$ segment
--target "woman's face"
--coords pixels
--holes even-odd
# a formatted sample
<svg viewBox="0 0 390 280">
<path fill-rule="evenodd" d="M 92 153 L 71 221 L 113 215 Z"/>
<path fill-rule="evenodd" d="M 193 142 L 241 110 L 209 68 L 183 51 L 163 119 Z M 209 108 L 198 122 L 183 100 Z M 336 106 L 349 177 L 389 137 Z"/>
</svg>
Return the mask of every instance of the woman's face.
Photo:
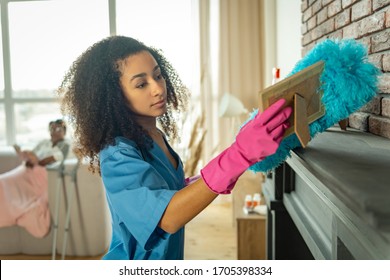
<svg viewBox="0 0 390 280">
<path fill-rule="evenodd" d="M 162 77 L 160 68 L 152 55 L 148 51 L 143 51 L 128 57 L 119 63 L 119 67 L 122 74 L 120 78 L 120 83 L 128 103 L 128 105 L 132 112 L 139 116 L 156 117 L 163 115 L 167 109 L 166 102 L 167 92 L 165 79 Z"/>
</svg>

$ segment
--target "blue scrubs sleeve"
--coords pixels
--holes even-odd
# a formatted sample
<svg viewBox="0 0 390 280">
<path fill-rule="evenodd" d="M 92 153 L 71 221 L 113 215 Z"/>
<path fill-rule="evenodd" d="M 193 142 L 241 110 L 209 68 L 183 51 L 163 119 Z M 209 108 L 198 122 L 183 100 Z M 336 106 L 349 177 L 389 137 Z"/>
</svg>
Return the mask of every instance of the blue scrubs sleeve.
<svg viewBox="0 0 390 280">
<path fill-rule="evenodd" d="M 158 228 L 158 224 L 169 202 L 176 191 L 170 189 L 163 177 L 147 162 L 143 160 L 142 156 L 138 150 L 130 145 L 125 148 L 116 147 L 115 151 L 107 157 L 101 160 L 101 171 L 102 177 L 106 190 L 108 200 L 111 206 L 112 214 L 119 220 L 118 222 L 126 227 L 130 233 L 145 250 L 150 250 L 159 243 L 160 238 L 166 239 L 169 234 Z"/>
</svg>

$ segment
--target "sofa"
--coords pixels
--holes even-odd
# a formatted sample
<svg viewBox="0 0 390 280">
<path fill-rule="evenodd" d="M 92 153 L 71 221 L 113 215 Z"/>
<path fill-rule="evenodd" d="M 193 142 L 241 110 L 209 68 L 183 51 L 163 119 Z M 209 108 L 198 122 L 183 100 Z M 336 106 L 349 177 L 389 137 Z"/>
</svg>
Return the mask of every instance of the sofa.
<svg viewBox="0 0 390 280">
<path fill-rule="evenodd" d="M 88 162 L 79 162 L 74 156 L 70 155 L 64 160 L 63 166 L 65 175 L 62 177 L 58 169 L 48 169 L 48 186 L 49 207 L 51 215 L 51 228 L 49 233 L 43 238 L 35 238 L 23 228 L 18 226 L 4 227 L 0 229 L 0 260 L 2 255 L 22 254 L 33 255 L 52 255 L 53 240 L 56 239 L 55 246 L 57 254 L 68 256 L 97 256 L 105 253 L 109 245 L 111 237 L 111 220 L 106 200 L 104 188 L 100 177 L 88 171 Z M 0 174 L 12 169 L 21 164 L 20 160 L 12 147 L 2 147 L 0 150 Z M 65 222 L 70 196 L 70 191 L 75 185 L 70 211 L 69 229 L 67 235 L 66 250 L 63 250 Z M 59 214 L 57 232 L 54 228 L 54 224 L 56 209 L 56 195 L 58 189 L 60 191 L 58 213 Z M 72 177 L 72 172 L 77 175 Z"/>
</svg>

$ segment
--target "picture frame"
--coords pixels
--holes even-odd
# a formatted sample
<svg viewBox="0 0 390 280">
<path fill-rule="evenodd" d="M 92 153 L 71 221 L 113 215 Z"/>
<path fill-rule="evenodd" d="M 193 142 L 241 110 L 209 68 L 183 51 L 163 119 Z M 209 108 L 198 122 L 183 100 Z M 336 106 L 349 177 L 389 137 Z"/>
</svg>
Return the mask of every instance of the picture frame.
<svg viewBox="0 0 390 280">
<path fill-rule="evenodd" d="M 259 112 L 263 112 L 267 108 L 283 97 L 286 101 L 286 107 L 289 106 L 294 108 L 289 120 L 290 126 L 286 131 L 284 137 L 288 136 L 295 132 L 298 136 L 298 138 L 303 137 L 306 139 L 298 139 L 302 142 L 307 142 L 311 139 L 308 130 L 308 125 L 321 117 L 325 115 L 325 108 L 321 101 L 323 94 L 321 88 L 320 75 L 322 74 L 324 67 L 324 61 L 320 61 L 299 72 L 292 75 L 269 87 L 263 90 L 259 94 Z"/>
</svg>

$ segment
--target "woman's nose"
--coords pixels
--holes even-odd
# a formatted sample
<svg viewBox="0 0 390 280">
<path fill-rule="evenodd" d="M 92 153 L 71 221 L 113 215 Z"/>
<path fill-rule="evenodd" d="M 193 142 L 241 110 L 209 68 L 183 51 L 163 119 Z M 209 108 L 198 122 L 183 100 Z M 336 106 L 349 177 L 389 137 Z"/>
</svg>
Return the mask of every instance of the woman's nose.
<svg viewBox="0 0 390 280">
<path fill-rule="evenodd" d="M 165 90 L 165 83 L 161 80 L 156 80 L 158 81 L 154 81 L 152 90 L 152 94 L 155 96 L 163 94 Z"/>
</svg>

